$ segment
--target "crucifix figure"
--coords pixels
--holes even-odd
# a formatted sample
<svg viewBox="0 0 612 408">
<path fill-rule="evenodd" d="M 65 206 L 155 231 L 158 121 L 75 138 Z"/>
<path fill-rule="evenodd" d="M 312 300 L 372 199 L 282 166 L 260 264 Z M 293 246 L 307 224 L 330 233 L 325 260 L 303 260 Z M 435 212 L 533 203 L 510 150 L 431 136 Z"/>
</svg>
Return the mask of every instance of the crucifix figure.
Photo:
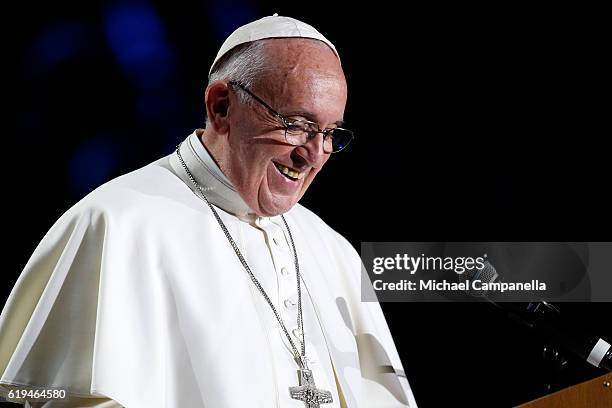
<svg viewBox="0 0 612 408">
<path fill-rule="evenodd" d="M 306 408 L 320 408 L 320 404 L 325 404 L 333 402 L 331 391 L 317 389 L 315 385 L 311 370 L 307 369 L 298 369 L 299 386 L 289 387 L 291 398 L 304 402 Z"/>
</svg>

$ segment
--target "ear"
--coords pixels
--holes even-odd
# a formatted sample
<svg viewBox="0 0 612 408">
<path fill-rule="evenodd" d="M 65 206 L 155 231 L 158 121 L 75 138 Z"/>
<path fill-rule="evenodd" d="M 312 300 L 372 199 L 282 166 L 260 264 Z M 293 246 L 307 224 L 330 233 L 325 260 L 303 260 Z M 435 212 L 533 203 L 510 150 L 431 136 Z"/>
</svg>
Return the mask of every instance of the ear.
<svg viewBox="0 0 612 408">
<path fill-rule="evenodd" d="M 219 80 L 212 83 L 208 86 L 205 92 L 205 103 L 209 124 L 216 133 L 224 134 L 229 131 L 229 111 L 231 102 L 230 99 L 230 91 L 227 82 Z"/>
</svg>

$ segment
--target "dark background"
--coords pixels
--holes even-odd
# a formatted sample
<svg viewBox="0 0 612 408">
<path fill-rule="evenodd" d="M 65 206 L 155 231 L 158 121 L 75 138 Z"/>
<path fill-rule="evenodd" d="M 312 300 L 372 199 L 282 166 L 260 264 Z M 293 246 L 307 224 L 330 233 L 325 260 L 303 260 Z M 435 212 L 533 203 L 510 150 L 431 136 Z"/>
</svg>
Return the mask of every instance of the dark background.
<svg viewBox="0 0 612 408">
<path fill-rule="evenodd" d="M 338 48 L 349 84 L 346 125 L 356 131 L 356 142 L 329 162 L 302 202 L 359 248 L 360 241 L 610 241 L 610 86 L 609 41 L 604 42 L 603 9 L 523 5 L 397 5 L 379 2 L 356 4 L 266 2 L 244 0 L 235 2 L 88 1 L 77 4 L 59 2 L 21 3 L 5 13 L 12 25 L 6 37 L 4 87 L 4 195 L 7 247 L 0 304 L 4 303 L 16 279 L 40 239 L 62 213 L 99 184 L 167 154 L 194 129 L 203 125 L 203 94 L 209 67 L 224 38 L 239 25 L 275 12 L 297 18 L 318 27 Z M 545 394 L 548 380 L 540 354 L 544 343 L 485 304 L 424 304 L 388 303 L 383 306 L 419 406 L 510 406 Z M 566 318 L 611 339 L 610 304 L 562 304 Z M 604 373 L 574 359 L 553 384 L 553 388 L 580 382 Z"/>
</svg>

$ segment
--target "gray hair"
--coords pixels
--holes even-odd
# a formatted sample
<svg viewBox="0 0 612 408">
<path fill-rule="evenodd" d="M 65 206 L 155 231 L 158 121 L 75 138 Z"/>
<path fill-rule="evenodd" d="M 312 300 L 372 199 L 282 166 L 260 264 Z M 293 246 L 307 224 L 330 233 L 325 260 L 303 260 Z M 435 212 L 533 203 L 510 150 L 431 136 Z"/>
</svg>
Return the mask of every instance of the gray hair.
<svg viewBox="0 0 612 408">
<path fill-rule="evenodd" d="M 236 46 L 221 58 L 215 65 L 208 78 L 208 84 L 218 80 L 237 81 L 251 90 L 259 79 L 261 78 L 266 65 L 266 55 L 264 45 L 264 40 L 258 40 Z M 237 94 L 241 103 L 252 104 L 253 102 L 249 96 L 244 92 L 238 92 Z M 205 117 L 206 125 L 208 125 L 208 118 L 205 108 Z"/>
</svg>

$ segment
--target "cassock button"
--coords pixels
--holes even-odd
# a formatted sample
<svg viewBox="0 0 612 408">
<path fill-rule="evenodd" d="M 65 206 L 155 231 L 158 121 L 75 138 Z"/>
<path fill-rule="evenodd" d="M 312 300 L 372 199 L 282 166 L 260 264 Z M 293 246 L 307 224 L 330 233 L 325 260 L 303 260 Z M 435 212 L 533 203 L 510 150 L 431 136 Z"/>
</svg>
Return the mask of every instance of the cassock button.
<svg viewBox="0 0 612 408">
<path fill-rule="evenodd" d="M 292 332 L 293 336 L 301 340 L 301 333 L 299 329 L 297 328 L 293 329 Z"/>
<path fill-rule="evenodd" d="M 284 276 L 288 276 L 289 274 L 289 272 L 287 268 L 286 267 L 282 267 L 281 270 L 281 274 Z"/>
<path fill-rule="evenodd" d="M 284 302 L 284 304 L 287 309 L 291 309 L 295 308 L 295 307 L 297 303 L 292 299 L 286 299 Z"/>
</svg>

